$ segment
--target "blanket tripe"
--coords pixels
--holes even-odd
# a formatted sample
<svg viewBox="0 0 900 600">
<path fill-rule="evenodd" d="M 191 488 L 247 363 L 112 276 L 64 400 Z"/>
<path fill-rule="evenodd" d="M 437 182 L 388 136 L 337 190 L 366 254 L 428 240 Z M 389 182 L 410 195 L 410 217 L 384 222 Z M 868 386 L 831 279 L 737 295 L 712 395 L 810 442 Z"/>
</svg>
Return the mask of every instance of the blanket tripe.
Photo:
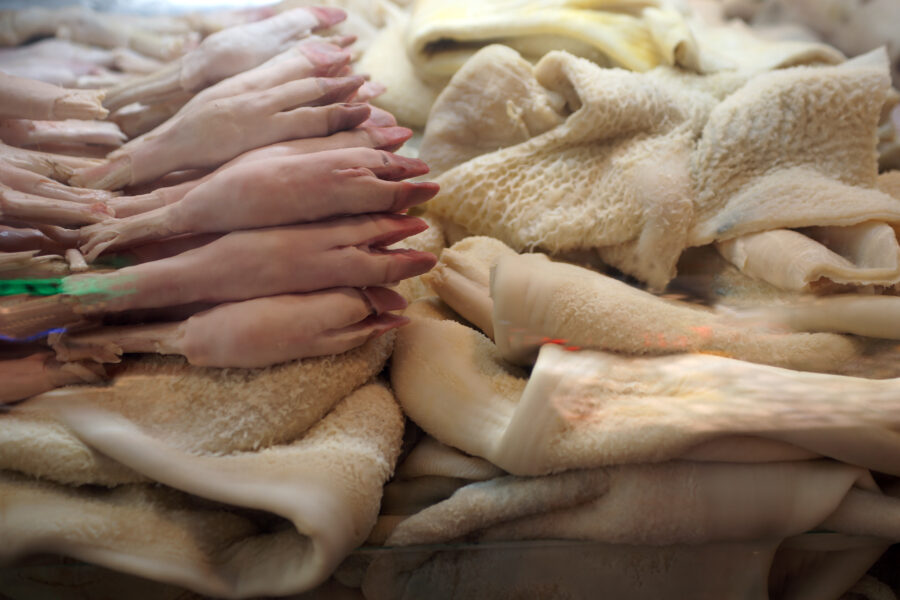
<svg viewBox="0 0 900 600">
<path fill-rule="evenodd" d="M 498 238 L 518 251 L 537 248 L 554 254 L 575 251 L 597 251 L 601 260 L 660 289 L 674 276 L 677 259 L 685 248 L 775 229 L 821 226 L 848 226 L 870 221 L 900 222 L 900 201 L 877 189 L 877 129 L 890 81 L 884 51 L 877 51 L 837 66 L 800 66 L 762 73 L 746 70 L 699 76 L 661 67 L 643 74 L 603 68 L 563 52 L 550 52 L 533 69 L 534 82 L 512 97 L 565 98 L 564 122 L 521 143 L 519 133 L 510 133 L 502 149 L 484 154 L 473 142 L 450 140 L 449 146 L 435 134 L 423 144 L 423 152 L 436 156 L 476 156 L 440 175 L 441 192 L 429 205 L 429 210 L 475 234 Z M 450 85 L 435 106 L 454 106 L 452 99 L 468 82 L 461 80 Z M 521 77 L 510 81 L 522 88 Z"/>
<path fill-rule="evenodd" d="M 620 597 L 654 600 L 704 596 L 711 591 L 718 598 L 742 597 L 749 589 L 765 590 L 769 579 L 773 598 L 835 598 L 854 583 L 900 533 L 896 527 L 900 498 L 879 490 L 865 470 L 828 461 L 789 462 L 778 464 L 722 464 L 673 461 L 659 465 L 633 465 L 526 478 L 505 476 L 467 485 L 445 500 L 423 510 L 399 523 L 387 541 L 388 545 L 444 544 L 442 551 L 425 554 L 385 553 L 375 559 L 362 584 L 367 598 L 420 597 L 425 589 L 436 589 L 441 600 L 476 597 L 488 590 L 492 597 L 541 598 L 534 590 L 553 590 L 562 597 L 589 598 L 600 588 Z M 474 540 L 491 544 L 492 551 L 483 555 L 468 548 L 453 553 L 453 545 Z M 804 533 L 819 528 L 837 533 Z"/>
<path fill-rule="evenodd" d="M 391 370 L 392 385 L 406 414 L 437 440 L 488 460 L 512 474 L 533 475 L 578 468 L 663 461 L 679 457 L 714 461 L 759 462 L 802 459 L 822 455 L 889 473 L 899 474 L 900 441 L 896 432 L 900 418 L 897 401 L 900 379 L 877 380 L 788 370 L 705 354 L 687 354 L 648 358 L 635 358 L 594 351 L 567 351 L 554 344 L 544 344 L 528 380 L 503 361 L 497 348 L 481 334 L 457 322 L 417 317 L 399 333 Z"/>
<path fill-rule="evenodd" d="M 4 561 L 38 551 L 60 553 L 122 571 L 186 587 L 215 597 L 236 598 L 289 594 L 308 590 L 325 580 L 349 552 L 363 542 L 375 522 L 383 486 L 399 453 L 404 420 L 387 387 L 371 383 L 350 395 L 299 438 L 255 452 L 240 452 L 224 456 L 191 454 L 165 444 L 121 416 L 92 408 L 60 406 L 58 415 L 82 442 L 163 486 L 129 484 L 109 490 L 51 484 L 6 472 L 0 473 L 0 501 L 4 508 L 0 528 L 4 543 L 0 556 Z M 254 516 L 253 510 L 268 514 L 269 523 Z"/>
</svg>

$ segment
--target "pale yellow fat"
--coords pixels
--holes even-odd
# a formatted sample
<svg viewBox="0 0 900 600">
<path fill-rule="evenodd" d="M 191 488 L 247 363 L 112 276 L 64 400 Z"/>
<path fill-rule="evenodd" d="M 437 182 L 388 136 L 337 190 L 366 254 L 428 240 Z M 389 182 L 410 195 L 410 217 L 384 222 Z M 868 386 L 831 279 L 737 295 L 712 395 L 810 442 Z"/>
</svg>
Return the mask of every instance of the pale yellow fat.
<svg viewBox="0 0 900 600">
<path fill-rule="evenodd" d="M 695 43 L 682 15 L 663 2 L 638 2 L 627 8 L 620 3 L 594 2 L 589 7 L 579 2 L 546 2 L 539 0 L 521 0 L 509 2 L 481 2 L 477 0 L 425 0 L 416 4 L 407 36 L 406 52 L 422 77 L 435 79 L 448 78 L 483 44 L 499 40 L 536 59 L 550 48 L 565 49 L 599 62 L 641 71 L 645 71 L 680 56 L 677 50 L 681 45 Z M 643 13 L 648 4 L 655 9 L 654 28 Z M 659 27 L 659 21 L 666 21 L 670 27 Z"/>
</svg>

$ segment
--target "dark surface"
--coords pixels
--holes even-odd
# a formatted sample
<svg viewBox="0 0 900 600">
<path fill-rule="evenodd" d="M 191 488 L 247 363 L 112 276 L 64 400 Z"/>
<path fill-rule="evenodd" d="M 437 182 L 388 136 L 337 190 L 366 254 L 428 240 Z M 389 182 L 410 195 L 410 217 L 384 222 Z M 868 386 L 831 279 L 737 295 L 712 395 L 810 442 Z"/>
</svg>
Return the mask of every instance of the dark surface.
<svg viewBox="0 0 900 600">
<path fill-rule="evenodd" d="M 0 600 L 123 600 L 209 600 L 208 598 L 172 585 L 151 581 L 80 562 L 69 558 L 50 555 L 41 555 L 22 560 L 11 566 L 0 567 Z M 414 559 L 418 552 L 426 559 L 437 550 L 433 547 L 392 549 L 386 548 L 360 549 L 353 553 L 338 571 L 338 577 L 343 581 L 353 578 L 352 572 L 364 568 L 376 555 L 386 552 L 400 553 Z M 289 596 L 284 600 L 366 600 L 359 590 L 330 579 L 319 587 L 303 594 Z M 888 550 L 868 573 L 889 586 L 900 598 L 900 544 L 896 544 Z M 480 552 L 502 551 L 507 545 L 496 543 L 480 546 L 474 545 L 468 550 L 462 545 L 443 546 L 448 552 Z M 842 600 L 865 600 L 864 596 L 848 593 Z M 569 546 L 569 542 L 547 542 L 546 546 L 551 547 L 555 544 L 564 548 Z M 525 542 L 521 545 L 542 545 L 542 542 Z M 554 600 L 542 596 L 539 600 Z"/>
</svg>

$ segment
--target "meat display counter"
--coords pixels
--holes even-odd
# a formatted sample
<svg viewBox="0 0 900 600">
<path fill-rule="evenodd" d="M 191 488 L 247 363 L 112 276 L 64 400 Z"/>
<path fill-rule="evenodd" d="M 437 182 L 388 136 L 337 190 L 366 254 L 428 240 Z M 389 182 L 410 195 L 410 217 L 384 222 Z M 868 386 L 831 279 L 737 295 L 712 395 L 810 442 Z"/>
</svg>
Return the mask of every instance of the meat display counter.
<svg viewBox="0 0 900 600">
<path fill-rule="evenodd" d="M 0 169 L 0 598 L 46 598 L 613 599 L 896 600 L 900 585 L 900 107 L 897 33 L 872 24 L 900 20 L 900 2 L 832 2 L 828 11 L 794 1 L 641 0 L 609 3 L 477 0 L 223 2 L 53 2 L 5 3 L 0 21 Z"/>
</svg>

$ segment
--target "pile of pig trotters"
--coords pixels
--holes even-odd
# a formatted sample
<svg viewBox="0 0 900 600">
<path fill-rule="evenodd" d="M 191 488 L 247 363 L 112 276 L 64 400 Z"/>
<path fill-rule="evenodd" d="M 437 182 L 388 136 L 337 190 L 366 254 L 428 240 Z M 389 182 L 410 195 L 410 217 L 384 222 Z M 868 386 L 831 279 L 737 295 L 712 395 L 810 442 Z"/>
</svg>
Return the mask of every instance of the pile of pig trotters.
<svg viewBox="0 0 900 600">
<path fill-rule="evenodd" d="M 376 519 L 381 495 L 399 454 L 404 418 L 389 388 L 377 378 L 392 350 L 394 329 L 408 320 L 397 313 L 407 302 L 387 286 L 430 270 L 436 259 L 427 253 L 389 247 L 428 226 L 405 210 L 434 196 L 437 185 L 405 181 L 428 172 L 423 162 L 393 154 L 412 133 L 368 101 L 384 89 L 350 68 L 352 37 L 339 31 L 345 13 L 333 7 L 253 10 L 177 18 L 114 18 L 82 9 L 4 12 L 0 36 L 13 45 L 40 34 L 58 37 L 9 51 L 0 81 L 0 485 L 0 560 L 5 562 L 38 553 L 56 553 L 222 598 L 299 593 L 325 581 L 344 557 L 365 540 Z M 45 52 L 55 56 L 60 67 L 91 62 L 97 69 L 58 81 Z"/>
</svg>

